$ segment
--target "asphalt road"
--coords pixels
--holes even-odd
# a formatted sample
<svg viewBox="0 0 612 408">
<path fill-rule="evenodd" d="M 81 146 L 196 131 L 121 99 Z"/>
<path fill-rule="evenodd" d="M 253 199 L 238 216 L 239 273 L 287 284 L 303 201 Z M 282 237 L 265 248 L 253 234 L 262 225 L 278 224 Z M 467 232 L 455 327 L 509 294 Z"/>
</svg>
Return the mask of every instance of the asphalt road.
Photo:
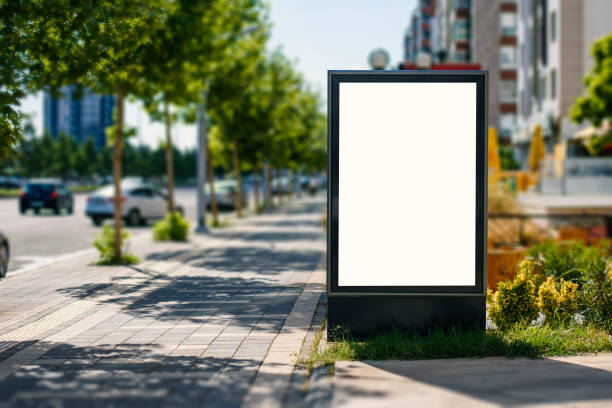
<svg viewBox="0 0 612 408">
<path fill-rule="evenodd" d="M 36 263 L 44 263 L 49 260 L 74 252 L 92 248 L 92 243 L 100 231 L 100 227 L 95 227 L 84 214 L 87 194 L 75 194 L 75 203 L 74 214 L 55 215 L 50 211 L 44 211 L 37 215 L 30 212 L 24 215 L 19 214 L 17 199 L 0 199 L 0 230 L 9 237 L 11 248 L 11 257 L 9 265 L 9 272 L 18 270 Z M 182 206 L 193 227 L 195 219 L 196 190 L 192 188 L 182 188 L 176 190 L 176 203 Z M 145 227 L 127 228 L 133 235 L 150 233 L 152 223 Z"/>
</svg>

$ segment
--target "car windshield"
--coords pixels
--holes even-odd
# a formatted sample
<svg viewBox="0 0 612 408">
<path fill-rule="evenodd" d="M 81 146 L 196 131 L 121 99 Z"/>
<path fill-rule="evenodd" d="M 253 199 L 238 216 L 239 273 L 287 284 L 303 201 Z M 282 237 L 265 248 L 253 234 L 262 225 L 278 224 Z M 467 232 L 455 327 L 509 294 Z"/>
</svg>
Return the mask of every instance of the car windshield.
<svg viewBox="0 0 612 408">
<path fill-rule="evenodd" d="M 42 193 L 46 194 L 50 193 L 55 190 L 55 185 L 53 184 L 28 184 L 26 187 L 26 192 L 29 193 L 38 193 L 36 194 Z"/>
<path fill-rule="evenodd" d="M 122 192 L 128 192 L 137 188 L 149 187 L 142 184 L 138 184 L 131 180 L 123 180 L 121 184 L 121 188 Z M 114 195 L 114 187 L 113 183 L 108 185 L 104 186 L 98 190 L 93 194 L 97 195 L 110 196 Z"/>
</svg>

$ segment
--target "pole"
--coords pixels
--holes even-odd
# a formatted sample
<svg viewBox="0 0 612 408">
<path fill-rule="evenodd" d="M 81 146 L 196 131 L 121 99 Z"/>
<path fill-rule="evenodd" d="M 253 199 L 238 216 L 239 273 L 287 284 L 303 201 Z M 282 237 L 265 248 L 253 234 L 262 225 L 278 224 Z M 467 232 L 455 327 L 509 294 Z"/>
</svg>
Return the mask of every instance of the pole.
<svg viewBox="0 0 612 408">
<path fill-rule="evenodd" d="M 207 157 L 207 137 L 206 114 L 206 107 L 209 81 L 207 79 L 205 89 L 202 93 L 202 102 L 199 109 L 198 132 L 198 151 L 197 174 L 197 224 L 196 233 L 207 233 L 208 231 L 205 218 L 206 216 L 206 198 L 205 193 L 206 173 L 207 165 L 206 161 Z"/>
</svg>

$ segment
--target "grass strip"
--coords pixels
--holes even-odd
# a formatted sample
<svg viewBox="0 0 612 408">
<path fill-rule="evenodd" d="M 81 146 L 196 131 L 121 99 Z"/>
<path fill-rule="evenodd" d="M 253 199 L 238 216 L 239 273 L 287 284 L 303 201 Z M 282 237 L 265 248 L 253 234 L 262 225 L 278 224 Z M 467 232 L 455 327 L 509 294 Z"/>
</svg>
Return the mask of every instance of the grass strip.
<svg viewBox="0 0 612 408">
<path fill-rule="evenodd" d="M 384 333 L 366 340 L 356 340 L 348 337 L 340 341 L 329 343 L 323 351 L 314 346 L 309 361 L 305 362 L 310 370 L 321 365 L 330 365 L 339 360 L 409 360 L 498 356 L 538 358 L 548 356 L 561 356 L 597 352 L 612 352 L 612 336 L 609 332 L 593 327 L 578 326 L 562 329 L 534 326 L 525 328 L 516 328 L 508 331 L 464 329 L 459 327 L 454 327 L 445 330 L 433 329 L 424 334 L 412 334 L 396 330 Z"/>
</svg>

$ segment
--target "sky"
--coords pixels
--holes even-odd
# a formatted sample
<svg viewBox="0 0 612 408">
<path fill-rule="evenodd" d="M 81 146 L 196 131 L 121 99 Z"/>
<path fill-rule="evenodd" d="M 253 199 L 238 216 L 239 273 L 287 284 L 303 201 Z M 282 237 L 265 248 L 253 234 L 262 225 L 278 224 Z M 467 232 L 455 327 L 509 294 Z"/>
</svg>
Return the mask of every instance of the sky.
<svg viewBox="0 0 612 408">
<path fill-rule="evenodd" d="M 415 6 L 416 0 L 270 0 L 270 19 L 273 25 L 269 44 L 270 50 L 281 46 L 284 53 L 292 60 L 296 62 L 296 67 L 313 87 L 321 92 L 322 97 L 325 101 L 327 69 L 368 69 L 367 56 L 372 49 L 381 47 L 387 50 L 390 56 L 392 66 L 396 66 L 403 58 L 402 41 L 404 32 L 408 24 L 410 14 Z M 129 102 L 126 106 L 126 124 L 140 129 L 138 137 L 134 140 L 155 147 L 162 140 L 164 133 L 162 124 L 150 122 L 146 113 L 142 111 L 138 103 Z M 42 94 L 28 96 L 22 102 L 22 111 L 31 115 L 38 134 L 42 134 Z M 196 126 L 178 125 L 173 126 L 173 138 L 178 149 L 186 149 L 194 147 L 196 142 Z"/>
</svg>

